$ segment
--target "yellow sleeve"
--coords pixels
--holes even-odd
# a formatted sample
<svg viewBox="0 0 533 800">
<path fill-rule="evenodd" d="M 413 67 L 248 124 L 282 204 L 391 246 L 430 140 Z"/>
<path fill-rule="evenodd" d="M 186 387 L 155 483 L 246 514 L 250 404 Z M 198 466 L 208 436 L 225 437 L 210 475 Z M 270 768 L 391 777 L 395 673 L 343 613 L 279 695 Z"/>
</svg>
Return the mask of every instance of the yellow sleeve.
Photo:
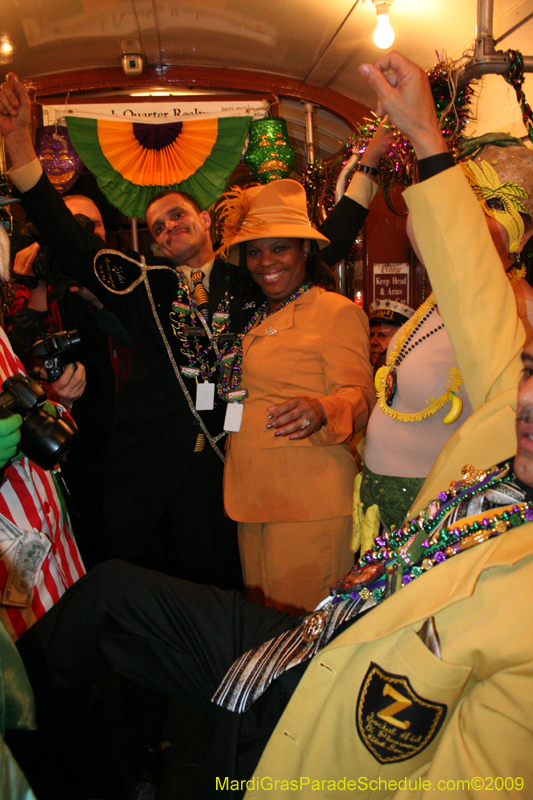
<svg viewBox="0 0 533 800">
<path fill-rule="evenodd" d="M 471 403 L 474 410 L 499 393 L 517 386 L 521 367 L 520 354 L 525 338 L 524 328 L 518 317 L 515 297 L 489 233 L 484 214 L 460 166 L 456 166 L 406 190 L 404 194 L 412 219 L 414 234 L 435 293 L 439 310 L 443 318 L 454 349 Z"/>
</svg>

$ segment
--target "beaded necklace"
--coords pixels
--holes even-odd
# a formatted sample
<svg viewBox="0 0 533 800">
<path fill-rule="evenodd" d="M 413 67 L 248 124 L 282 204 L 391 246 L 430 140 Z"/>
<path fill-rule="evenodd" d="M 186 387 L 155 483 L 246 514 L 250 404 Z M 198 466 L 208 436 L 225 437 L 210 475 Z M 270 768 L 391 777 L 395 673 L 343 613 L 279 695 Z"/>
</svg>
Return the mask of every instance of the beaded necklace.
<svg viewBox="0 0 533 800">
<path fill-rule="evenodd" d="M 217 385 L 217 392 L 220 398 L 228 402 L 242 401 L 248 396 L 248 392 L 245 388 L 241 388 L 242 376 L 242 362 L 243 358 L 242 343 L 245 336 L 259 322 L 263 321 L 267 316 L 271 316 L 299 298 L 314 286 L 313 282 L 309 280 L 292 293 L 268 315 L 268 301 L 264 302 L 257 310 L 243 331 L 235 337 L 232 347 L 219 358 L 219 381 Z"/>
<path fill-rule="evenodd" d="M 493 509 L 468 517 L 468 523 L 454 522 L 455 513 L 460 504 L 483 492 L 505 483 L 511 483 L 513 476 L 508 462 L 502 467 L 493 467 L 487 471 L 475 471 L 469 464 L 463 468 L 463 480 L 451 483 L 449 491 L 439 493 L 438 499 L 421 512 L 418 518 L 405 522 L 399 530 L 392 526 L 390 531 L 377 537 L 373 546 L 364 553 L 353 569 L 340 578 L 331 590 L 333 605 L 347 598 L 367 600 L 372 599 L 378 603 L 425 572 L 461 552 L 533 519 L 533 503 L 520 502 Z"/>
<path fill-rule="evenodd" d="M 435 295 L 431 294 L 417 310 L 399 333 L 385 365 L 378 370 L 375 377 L 378 405 L 382 412 L 401 422 L 417 422 L 432 416 L 452 400 L 452 410 L 443 421 L 447 424 L 453 422 L 459 417 L 462 409 L 462 402 L 457 394 L 459 388 L 462 384 L 462 378 L 459 371 L 456 367 L 451 367 L 446 381 L 448 388 L 438 399 L 429 398 L 426 408 L 418 412 L 410 413 L 399 412 L 391 407 L 397 388 L 397 369 L 402 361 L 417 345 L 426 340 L 435 333 L 444 328 L 442 323 L 423 335 L 417 340 L 413 341 L 417 333 L 436 308 Z"/>
<path fill-rule="evenodd" d="M 187 359 L 189 365 L 180 367 L 181 373 L 187 377 L 193 377 L 197 380 L 210 381 L 217 369 L 219 359 L 230 347 L 230 340 L 217 342 L 217 338 L 229 328 L 230 324 L 229 304 L 230 300 L 229 293 L 227 289 L 224 297 L 213 315 L 211 329 L 204 317 L 198 310 L 196 303 L 189 290 L 189 285 L 186 277 L 181 270 L 176 269 L 176 275 L 178 284 L 177 293 L 177 300 L 173 301 L 170 319 L 174 332 L 181 342 L 181 352 Z M 213 350 L 216 357 L 210 364 L 210 355 Z M 203 344 L 200 340 L 205 338 L 204 333 L 207 338 L 207 342 Z M 194 333 L 196 327 L 198 332 L 195 337 Z"/>
</svg>

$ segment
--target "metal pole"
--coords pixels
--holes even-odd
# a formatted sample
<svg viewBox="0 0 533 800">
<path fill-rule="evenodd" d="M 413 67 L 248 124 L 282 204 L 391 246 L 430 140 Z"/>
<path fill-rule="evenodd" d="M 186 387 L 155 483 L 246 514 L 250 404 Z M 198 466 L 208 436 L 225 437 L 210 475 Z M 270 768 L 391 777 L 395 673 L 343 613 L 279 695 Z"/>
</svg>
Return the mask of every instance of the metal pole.
<svg viewBox="0 0 533 800">
<path fill-rule="evenodd" d="M 505 74 L 509 71 L 510 63 L 510 58 L 506 52 L 495 49 L 495 41 L 493 35 L 493 0 L 478 0 L 477 7 L 477 18 L 475 52 L 473 57 L 465 65 L 458 78 L 458 87 L 460 88 L 470 81 L 486 74 Z M 533 56 L 523 56 L 523 66 L 524 72 L 533 72 Z"/>
<path fill-rule="evenodd" d="M 480 39 L 493 38 L 493 0 L 478 0 L 477 7 L 477 16 L 476 39 Z"/>
<path fill-rule="evenodd" d="M 492 61 L 495 57 L 499 61 L 495 45 L 493 34 L 493 0 L 478 0 L 477 7 L 476 40 L 475 47 L 474 60 L 483 63 L 487 61 Z M 498 62 L 497 69 L 501 69 L 501 65 Z"/>
<path fill-rule="evenodd" d="M 131 223 L 132 247 L 136 252 L 139 252 L 138 229 L 137 224 L 137 217 L 132 217 L 130 221 Z"/>
<path fill-rule="evenodd" d="M 306 119 L 306 141 L 307 163 L 312 166 L 315 162 L 314 139 L 313 122 L 313 114 L 314 104 L 305 102 L 304 106 Z"/>
<path fill-rule="evenodd" d="M 6 168 L 5 144 L 3 136 L 0 133 L 0 175 L 5 175 L 7 171 Z"/>
</svg>

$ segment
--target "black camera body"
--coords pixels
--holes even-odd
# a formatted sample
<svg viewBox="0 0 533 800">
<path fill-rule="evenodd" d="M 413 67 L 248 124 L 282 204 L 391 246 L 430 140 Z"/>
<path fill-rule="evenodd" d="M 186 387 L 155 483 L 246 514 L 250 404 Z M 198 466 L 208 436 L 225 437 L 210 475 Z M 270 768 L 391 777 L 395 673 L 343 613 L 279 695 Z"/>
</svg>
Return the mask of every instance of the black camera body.
<svg viewBox="0 0 533 800">
<path fill-rule="evenodd" d="M 33 275 L 14 274 L 14 280 L 18 283 L 26 286 L 30 289 L 37 288 L 39 280 L 45 280 L 46 284 L 54 286 L 69 286 L 75 284 L 75 281 L 69 278 L 62 273 L 59 266 L 48 247 L 44 244 L 36 227 L 30 222 L 23 223 L 16 220 L 11 238 L 11 259 L 13 263 L 17 252 L 27 247 L 35 242 L 39 242 L 40 248 L 32 265 Z M 94 233 L 95 225 L 91 219 L 82 214 L 77 214 L 73 217 L 90 233 Z"/>
<path fill-rule="evenodd" d="M 6 418 L 18 412 L 23 418 L 20 447 L 25 456 L 45 470 L 51 469 L 69 453 L 78 430 L 65 419 L 56 418 L 44 410 L 43 406 L 47 399 L 46 392 L 39 383 L 27 375 L 17 374 L 5 379 L 0 396 L 0 418 Z"/>
<path fill-rule="evenodd" d="M 74 361 L 77 353 L 81 346 L 81 340 L 76 329 L 49 334 L 35 341 L 32 346 L 33 352 L 36 357 L 42 360 L 48 374 L 48 380 L 52 382 L 58 379 L 63 372 L 66 365 Z"/>
</svg>

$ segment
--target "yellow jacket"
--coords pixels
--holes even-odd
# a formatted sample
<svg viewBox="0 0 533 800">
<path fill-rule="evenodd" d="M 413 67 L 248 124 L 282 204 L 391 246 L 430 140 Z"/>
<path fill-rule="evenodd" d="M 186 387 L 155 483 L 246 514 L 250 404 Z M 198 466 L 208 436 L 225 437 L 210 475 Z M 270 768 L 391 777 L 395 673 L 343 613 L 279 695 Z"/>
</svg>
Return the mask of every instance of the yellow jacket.
<svg viewBox="0 0 533 800">
<path fill-rule="evenodd" d="M 427 572 L 357 621 L 312 660 L 272 735 L 246 793 L 246 800 L 297 798 L 424 798 L 445 797 L 525 797 L 533 784 L 533 769 L 529 756 L 533 743 L 533 639 L 530 634 L 530 607 L 533 600 L 533 524 L 527 524 L 461 554 Z M 416 512 L 458 476 L 465 462 L 485 468 L 515 453 L 514 413 L 524 331 L 517 317 L 515 299 L 491 240 L 482 211 L 458 166 L 407 190 L 406 198 L 413 217 L 414 230 L 475 411 L 447 444 L 425 482 L 413 508 Z M 435 656 L 417 635 L 424 621 L 433 616 L 443 656 Z M 398 704 L 412 703 L 412 725 L 398 724 Z M 384 719 L 372 711 L 372 703 L 389 693 L 391 702 Z M 292 786 L 281 783 L 270 789 L 273 781 L 296 781 Z M 320 786 L 304 780 L 325 781 Z"/>
</svg>

